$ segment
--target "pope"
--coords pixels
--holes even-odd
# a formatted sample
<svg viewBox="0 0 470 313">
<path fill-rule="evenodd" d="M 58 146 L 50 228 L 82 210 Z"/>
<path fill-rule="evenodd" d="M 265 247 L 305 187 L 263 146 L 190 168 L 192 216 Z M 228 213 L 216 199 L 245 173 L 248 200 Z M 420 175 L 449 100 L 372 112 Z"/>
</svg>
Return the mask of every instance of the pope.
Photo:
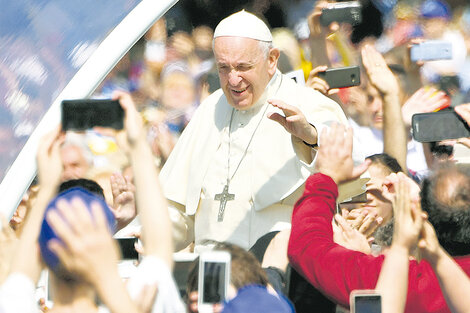
<svg viewBox="0 0 470 313">
<path fill-rule="evenodd" d="M 313 171 L 316 152 L 315 148 L 320 142 L 319 134 L 322 128 L 336 122 L 347 125 L 347 119 L 337 103 L 314 90 L 300 85 L 280 72 L 276 67 L 280 53 L 272 44 L 272 35 L 266 24 L 256 16 L 246 11 L 240 11 L 222 20 L 214 30 L 213 49 L 220 80 L 221 88 L 209 96 L 198 108 L 190 122 L 182 134 L 162 170 L 160 176 L 165 195 L 170 202 L 170 214 L 174 224 L 176 248 L 182 248 L 194 241 L 197 249 L 206 240 L 227 241 L 249 249 L 259 237 L 271 231 L 289 227 L 294 203 L 301 195 L 305 181 Z"/>
</svg>

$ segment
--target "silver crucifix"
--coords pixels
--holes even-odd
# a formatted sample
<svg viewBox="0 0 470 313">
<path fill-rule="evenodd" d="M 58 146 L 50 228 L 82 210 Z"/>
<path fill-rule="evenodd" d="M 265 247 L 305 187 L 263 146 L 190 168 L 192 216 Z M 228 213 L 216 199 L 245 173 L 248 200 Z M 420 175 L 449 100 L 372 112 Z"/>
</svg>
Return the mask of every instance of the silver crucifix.
<svg viewBox="0 0 470 313">
<path fill-rule="evenodd" d="M 226 184 L 223 189 L 222 193 L 216 194 L 213 200 L 220 201 L 220 203 L 218 215 L 218 222 L 222 222 L 224 217 L 224 213 L 227 201 L 229 201 L 234 200 L 235 196 L 234 194 L 230 194 L 228 191 L 228 184 Z"/>
</svg>

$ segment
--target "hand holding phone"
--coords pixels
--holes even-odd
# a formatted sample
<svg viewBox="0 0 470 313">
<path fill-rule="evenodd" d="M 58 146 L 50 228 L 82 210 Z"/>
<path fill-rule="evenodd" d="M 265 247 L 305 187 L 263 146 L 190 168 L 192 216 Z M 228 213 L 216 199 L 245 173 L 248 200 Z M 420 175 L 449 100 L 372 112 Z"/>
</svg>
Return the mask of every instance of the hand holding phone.
<svg viewBox="0 0 470 313">
<path fill-rule="evenodd" d="M 121 259 L 124 260 L 134 260 L 138 261 L 139 255 L 135 248 L 135 243 L 137 242 L 137 238 L 133 237 L 127 237 L 125 238 L 118 238 L 116 239 L 118 243 L 120 249 L 121 255 Z"/>
<path fill-rule="evenodd" d="M 77 99 L 75 100 L 63 100 L 61 109 L 62 127 L 63 131 L 72 130 L 77 131 L 91 129 L 96 126 L 113 128 L 118 130 L 123 128 L 124 112 L 118 100 L 100 99 Z"/>
<path fill-rule="evenodd" d="M 429 40 L 416 44 L 412 45 L 410 51 L 410 57 L 413 62 L 420 61 L 447 60 L 452 59 L 452 43 L 450 42 L 438 40 Z"/>
<path fill-rule="evenodd" d="M 198 300 L 198 308 L 199 312 L 212 312 L 212 308 L 214 304 L 223 302 L 226 298 L 230 280 L 230 275 L 231 257 L 229 252 L 225 251 L 210 251 L 208 252 L 203 252 L 199 257 L 199 270 L 198 291 L 199 295 Z"/>
<path fill-rule="evenodd" d="M 342 88 L 347 87 L 356 86 L 360 85 L 360 70 L 358 66 L 351 66 L 347 67 L 335 68 L 327 69 L 326 71 L 317 73 L 319 74 L 317 75 L 328 83 L 330 89 L 337 88 Z"/>
<path fill-rule="evenodd" d="M 332 3 L 328 5 L 328 7 L 322 9 L 322 13 L 320 17 L 320 24 L 324 26 L 328 26 L 333 22 L 343 23 L 347 23 L 352 25 L 356 25 L 362 22 L 362 13 L 361 11 L 362 7 L 359 1 L 348 1 L 346 2 L 336 3 Z"/>
</svg>

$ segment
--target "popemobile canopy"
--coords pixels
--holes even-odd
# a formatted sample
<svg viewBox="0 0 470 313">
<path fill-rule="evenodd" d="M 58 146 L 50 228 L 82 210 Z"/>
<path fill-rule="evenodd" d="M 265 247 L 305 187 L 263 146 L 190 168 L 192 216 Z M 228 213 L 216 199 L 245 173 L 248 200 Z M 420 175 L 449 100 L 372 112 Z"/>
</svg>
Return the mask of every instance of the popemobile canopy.
<svg viewBox="0 0 470 313">
<path fill-rule="evenodd" d="M 1 213 L 10 218 L 36 174 L 35 158 L 39 139 L 48 131 L 60 123 L 60 104 L 63 99 L 85 98 L 91 94 L 114 66 L 133 45 L 177 0 L 87 0 L 77 1 L 55 0 L 26 0 L 22 1 L 2 1 L 0 16 L 0 179 Z"/>
</svg>

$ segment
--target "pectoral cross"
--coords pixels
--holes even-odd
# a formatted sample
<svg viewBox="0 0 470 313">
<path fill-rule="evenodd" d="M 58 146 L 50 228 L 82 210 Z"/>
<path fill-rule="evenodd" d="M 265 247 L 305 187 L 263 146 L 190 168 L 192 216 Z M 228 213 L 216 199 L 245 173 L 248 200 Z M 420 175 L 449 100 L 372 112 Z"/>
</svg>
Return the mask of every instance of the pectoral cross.
<svg viewBox="0 0 470 313">
<path fill-rule="evenodd" d="M 218 215 L 218 222 L 222 222 L 223 221 L 224 213 L 227 201 L 231 201 L 234 200 L 235 196 L 234 194 L 230 194 L 228 191 L 228 184 L 226 184 L 223 189 L 222 193 L 216 194 L 213 200 L 220 201 L 220 203 Z"/>
</svg>

